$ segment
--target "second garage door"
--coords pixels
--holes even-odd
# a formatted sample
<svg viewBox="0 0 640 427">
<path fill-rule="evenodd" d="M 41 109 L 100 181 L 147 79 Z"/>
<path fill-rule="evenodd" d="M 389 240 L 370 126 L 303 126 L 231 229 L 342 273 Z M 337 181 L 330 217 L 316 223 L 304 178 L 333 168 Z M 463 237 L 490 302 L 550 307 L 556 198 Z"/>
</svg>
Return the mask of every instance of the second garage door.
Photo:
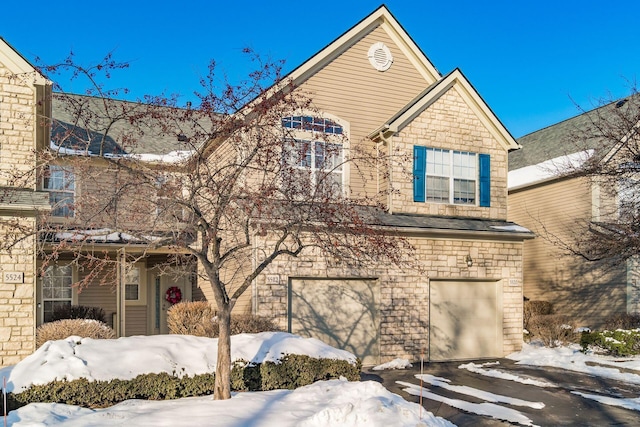
<svg viewBox="0 0 640 427">
<path fill-rule="evenodd" d="M 352 352 L 361 359 L 364 365 L 374 365 L 379 363 L 379 316 L 378 312 L 379 286 L 377 280 L 347 279 L 291 279 L 289 300 L 290 304 L 290 331 L 301 336 L 317 338 L 332 346 Z"/>
<path fill-rule="evenodd" d="M 430 285 L 429 354 L 431 361 L 471 359 L 502 356 L 502 284 L 496 281 L 487 282 L 465 281 L 441 281 L 431 280 Z"/>
</svg>

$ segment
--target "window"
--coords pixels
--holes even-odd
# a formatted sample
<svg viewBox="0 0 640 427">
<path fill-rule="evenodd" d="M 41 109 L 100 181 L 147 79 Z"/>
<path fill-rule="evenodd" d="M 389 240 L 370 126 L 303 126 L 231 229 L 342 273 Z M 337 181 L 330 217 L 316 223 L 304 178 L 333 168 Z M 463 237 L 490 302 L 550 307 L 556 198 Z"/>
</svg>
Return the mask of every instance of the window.
<svg viewBox="0 0 640 427">
<path fill-rule="evenodd" d="M 125 301 L 138 301 L 140 298 L 140 267 L 133 267 L 126 273 L 125 286 Z"/>
<path fill-rule="evenodd" d="M 128 266 L 126 273 L 124 287 L 124 296 L 126 305 L 139 306 L 146 305 L 146 270 L 145 263 L 140 262 Z"/>
<path fill-rule="evenodd" d="M 282 124 L 284 128 L 297 129 L 307 131 L 313 131 L 328 134 L 334 134 L 339 135 L 343 134 L 343 127 L 330 120 L 322 118 L 307 116 L 290 116 L 282 119 Z"/>
<path fill-rule="evenodd" d="M 42 293 L 43 311 L 43 321 L 48 322 L 52 320 L 53 313 L 57 310 L 68 308 L 72 305 L 73 295 L 73 291 L 72 287 L 73 281 L 73 269 L 71 265 L 56 265 L 47 267 L 43 279 Z"/>
<path fill-rule="evenodd" d="M 309 195 L 309 189 L 319 190 L 323 195 L 338 195 L 343 193 L 343 176 L 344 172 L 343 157 L 343 138 L 344 130 L 342 126 L 331 120 L 323 118 L 307 116 L 290 116 L 282 119 L 282 125 L 287 136 L 283 141 L 283 183 L 287 192 L 294 197 L 298 194 L 302 197 Z M 314 139 L 313 131 L 325 134 L 321 139 Z"/>
<path fill-rule="evenodd" d="M 54 165 L 50 165 L 45 172 L 43 187 L 49 194 L 50 205 L 52 206 L 51 215 L 57 217 L 74 217 L 75 181 L 73 168 Z"/>
<path fill-rule="evenodd" d="M 486 206 L 490 206 L 490 168 L 489 155 L 460 151 L 414 146 L 414 202 L 431 202 Z"/>
</svg>

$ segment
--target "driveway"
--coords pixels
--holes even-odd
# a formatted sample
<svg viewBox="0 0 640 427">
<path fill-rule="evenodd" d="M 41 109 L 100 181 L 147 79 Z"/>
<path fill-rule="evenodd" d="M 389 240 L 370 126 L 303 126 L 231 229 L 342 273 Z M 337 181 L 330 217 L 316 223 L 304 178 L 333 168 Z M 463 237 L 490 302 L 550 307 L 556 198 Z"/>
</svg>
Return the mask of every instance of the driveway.
<svg viewBox="0 0 640 427">
<path fill-rule="evenodd" d="M 458 368 L 470 361 L 424 363 L 423 373 L 430 375 L 423 383 L 423 405 L 427 410 L 460 426 L 492 426 L 523 425 L 556 426 L 560 425 L 591 426 L 640 426 L 640 412 L 603 404 L 571 392 L 592 393 L 619 398 L 640 398 L 640 386 L 555 368 L 518 365 L 507 359 L 499 359 L 496 365 L 485 365 L 480 369 L 498 371 L 498 378 Z M 372 371 L 363 369 L 362 379 L 380 382 L 391 391 L 410 401 L 418 403 L 420 398 L 404 390 L 409 389 L 419 393 L 420 381 L 416 376 L 420 374 L 420 364 L 416 363 L 412 368 L 401 370 Z M 507 379 L 508 374 L 538 385 L 531 385 Z M 478 366 L 489 361 L 474 361 Z M 486 395 L 486 391 L 499 396 Z M 483 412 L 490 415 L 478 415 Z M 510 418 L 511 422 L 503 421 Z"/>
</svg>

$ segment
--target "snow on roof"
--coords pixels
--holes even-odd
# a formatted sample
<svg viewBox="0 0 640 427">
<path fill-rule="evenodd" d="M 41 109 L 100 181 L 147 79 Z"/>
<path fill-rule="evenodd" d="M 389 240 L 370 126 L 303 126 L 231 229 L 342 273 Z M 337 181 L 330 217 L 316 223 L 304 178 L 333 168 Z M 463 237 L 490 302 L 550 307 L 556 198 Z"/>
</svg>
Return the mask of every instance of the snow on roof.
<svg viewBox="0 0 640 427">
<path fill-rule="evenodd" d="M 142 242 L 157 241 L 162 238 L 159 236 L 145 236 L 137 237 L 125 232 L 119 232 L 106 228 L 101 229 L 72 230 L 55 233 L 55 240 L 78 241 L 76 242 L 86 241 L 106 243 L 129 242 Z"/>
<path fill-rule="evenodd" d="M 195 151 L 189 150 L 182 150 L 180 151 L 172 151 L 165 154 L 150 154 L 146 153 L 122 154 L 105 154 L 104 157 L 111 158 L 127 158 L 150 163 L 158 163 L 175 164 L 183 162 L 193 155 Z M 65 155 L 88 156 L 97 157 L 97 155 L 88 150 L 77 150 L 56 145 L 53 141 L 50 141 L 50 149 L 60 155 Z"/>
<path fill-rule="evenodd" d="M 514 190 L 553 179 L 559 176 L 569 168 L 576 168 L 582 166 L 593 154 L 594 150 L 590 149 L 558 157 L 536 164 L 513 170 L 508 173 L 508 190 Z"/>
</svg>

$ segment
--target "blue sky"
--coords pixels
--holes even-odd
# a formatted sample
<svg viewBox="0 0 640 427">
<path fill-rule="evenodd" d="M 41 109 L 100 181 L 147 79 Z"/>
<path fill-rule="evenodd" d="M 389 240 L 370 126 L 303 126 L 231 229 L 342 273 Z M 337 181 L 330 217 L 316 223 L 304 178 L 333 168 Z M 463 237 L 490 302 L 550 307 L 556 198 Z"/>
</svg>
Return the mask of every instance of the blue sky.
<svg viewBox="0 0 640 427">
<path fill-rule="evenodd" d="M 578 114 L 574 101 L 587 109 L 604 97 L 621 97 L 629 93 L 629 86 L 640 74 L 640 2 L 634 0 L 604 1 L 519 1 L 497 1 L 459 0 L 455 2 L 388 0 L 385 4 L 443 75 L 458 66 L 514 136 L 518 137 Z M 249 46 L 262 55 L 286 60 L 285 70 L 293 69 L 378 7 L 380 2 L 364 0 L 291 3 L 266 1 L 157 1 L 116 0 L 105 2 L 32 0 L 28 2 L 9 1 L 4 3 L 0 34 L 30 61 L 37 55 L 46 63 L 60 62 L 72 49 L 80 63 L 95 62 L 114 49 L 116 59 L 132 63 L 130 69 L 114 75 L 112 85 L 130 88 L 132 98 L 163 91 L 182 94 L 182 101 L 190 100 L 210 59 L 214 59 L 232 78 L 252 69 L 240 52 Z M 82 88 L 66 87 L 77 92 Z"/>
</svg>

